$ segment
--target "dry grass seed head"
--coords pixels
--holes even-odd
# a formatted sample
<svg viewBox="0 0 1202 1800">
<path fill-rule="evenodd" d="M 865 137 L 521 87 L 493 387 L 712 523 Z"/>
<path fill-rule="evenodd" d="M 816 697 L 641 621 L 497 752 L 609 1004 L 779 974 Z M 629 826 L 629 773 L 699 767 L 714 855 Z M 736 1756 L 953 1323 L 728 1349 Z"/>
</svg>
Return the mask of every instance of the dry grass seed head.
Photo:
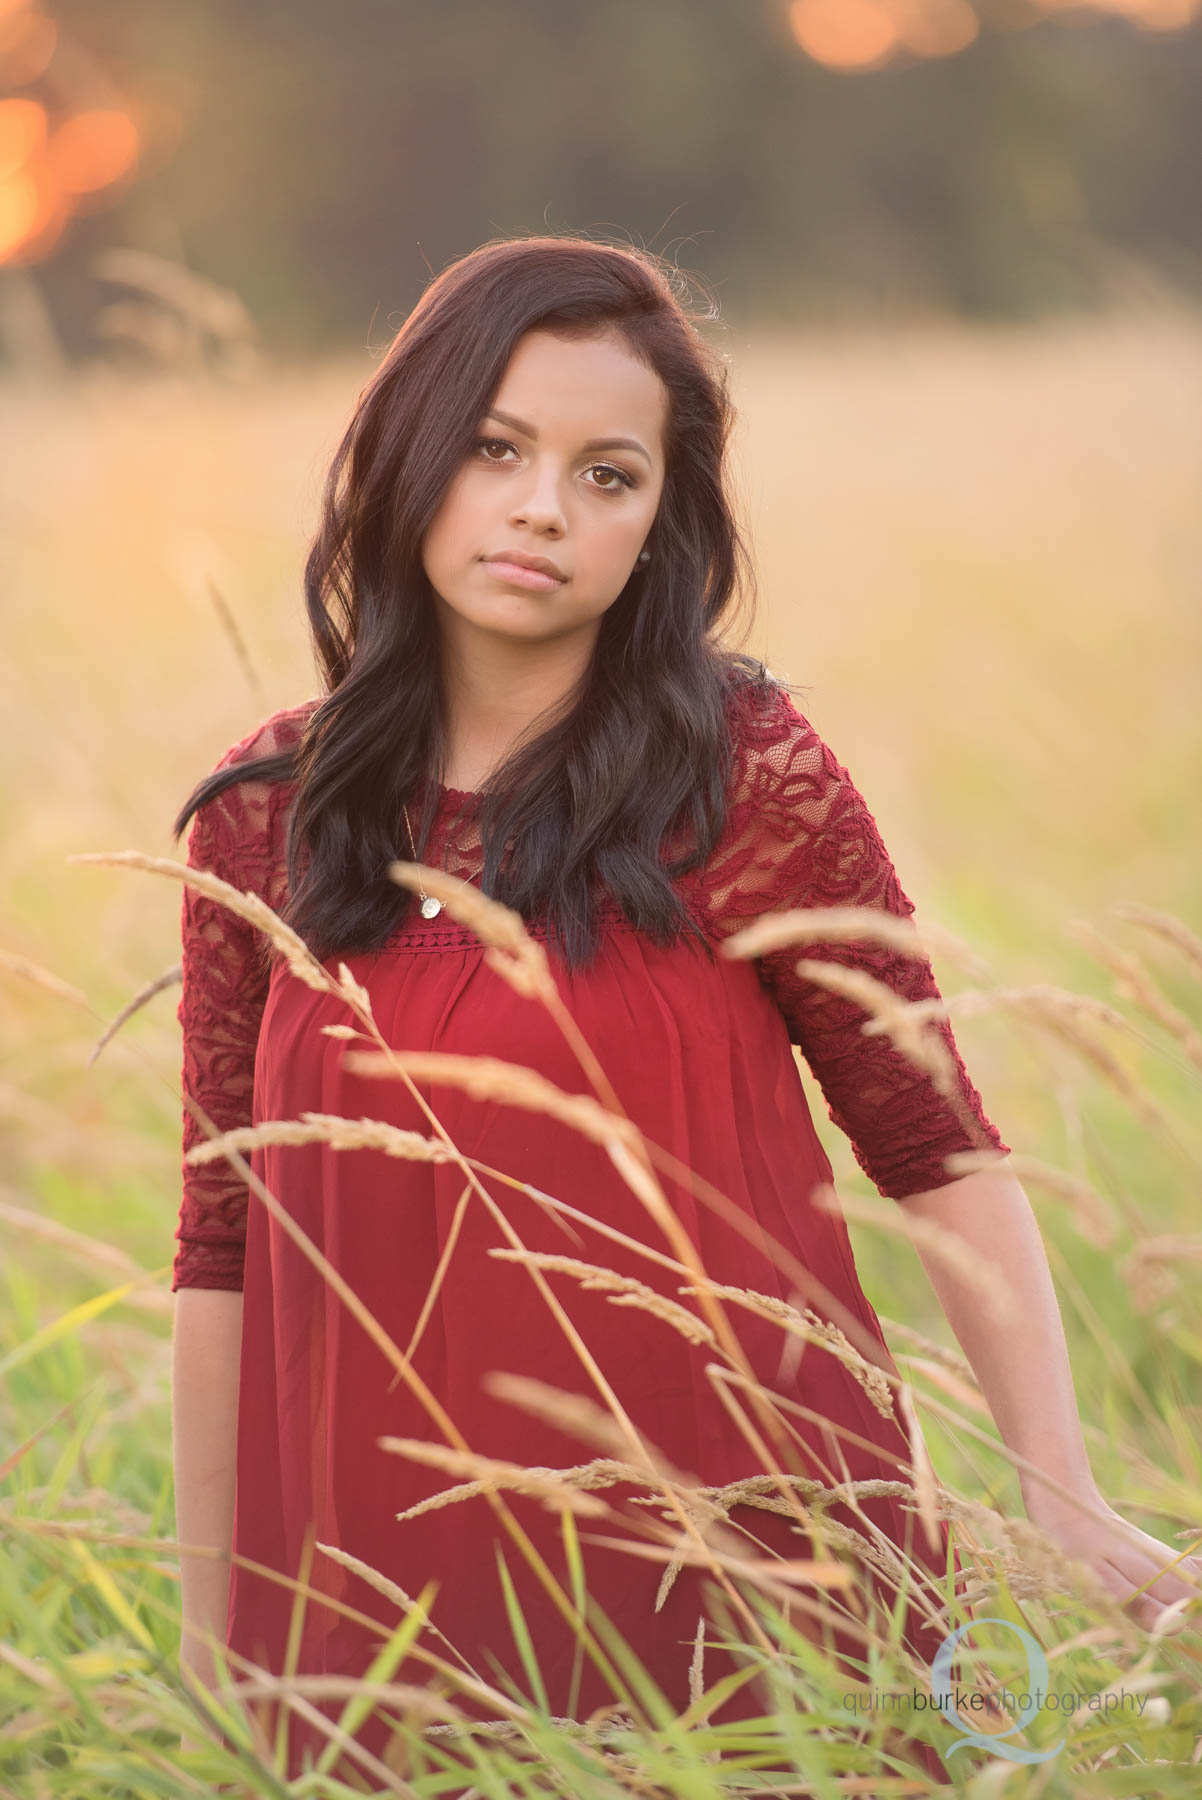
<svg viewBox="0 0 1202 1800">
<path fill-rule="evenodd" d="M 863 1036 L 888 1035 L 906 1059 L 930 1075 L 938 1091 L 948 1096 L 957 1088 L 957 1072 L 943 1037 L 928 1028 L 932 1020 L 947 1017 L 947 1004 L 942 998 L 927 998 L 912 1002 L 900 998 L 894 989 L 862 970 L 806 957 L 795 964 L 795 972 L 815 984 L 854 1000 L 869 1016 L 861 1028 Z"/>
<path fill-rule="evenodd" d="M 1179 1291 L 1182 1262 L 1202 1262 L 1202 1236 L 1183 1234 L 1166 1234 L 1137 1243 L 1123 1261 L 1120 1271 L 1138 1311 L 1148 1312 Z"/>
<path fill-rule="evenodd" d="M 964 993 L 956 997 L 956 1012 L 969 1016 L 974 1011 L 1004 1006 L 1023 1016 L 1083 1057 L 1128 1103 L 1144 1123 L 1157 1130 L 1168 1130 L 1168 1121 L 1110 1050 L 1087 1027 L 1086 1021 L 1112 1026 L 1129 1038 L 1137 1034 L 1131 1021 L 1122 1013 L 1102 1000 L 1061 990 L 1047 983 L 1018 988 L 995 988 L 986 996 Z"/>
<path fill-rule="evenodd" d="M 823 1319 L 812 1308 L 806 1307 L 804 1314 L 781 1298 L 730 1285 L 710 1283 L 708 1291 L 780 1323 L 787 1331 L 832 1353 L 845 1365 L 864 1389 L 876 1409 L 885 1417 L 892 1420 L 894 1416 L 890 1382 L 885 1372 L 869 1363 L 850 1343 L 843 1332 L 831 1322 Z M 683 1285 L 676 1290 L 684 1295 L 707 1291 L 693 1285 Z"/>
<path fill-rule="evenodd" d="M 350 1120 L 341 1116 L 304 1112 L 299 1121 L 264 1121 L 255 1126 L 235 1128 L 190 1148 L 184 1159 L 191 1165 L 217 1161 L 229 1150 L 243 1151 L 268 1144 L 298 1146 L 319 1142 L 338 1150 L 369 1148 L 403 1160 L 442 1162 L 457 1161 L 456 1153 L 443 1143 L 381 1121 L 365 1118 Z"/>
<path fill-rule="evenodd" d="M 1202 941 L 1179 918 L 1138 903 L 1121 902 L 1112 904 L 1110 910 L 1114 915 L 1137 925 L 1170 944 L 1180 952 L 1195 974 L 1202 980 Z"/>
<path fill-rule="evenodd" d="M 500 1488 L 523 1492 L 542 1499 L 550 1510 L 568 1510 L 586 1517 L 609 1516 L 609 1508 L 565 1479 L 560 1470 L 535 1466 L 529 1467 L 423 1440 L 404 1437 L 382 1436 L 376 1440 L 381 1449 L 438 1468 L 471 1476 L 471 1487 L 480 1494 Z M 411 1512 L 396 1515 L 397 1519 L 411 1516 Z M 440 1498 L 447 1504 L 447 1490 Z"/>
<path fill-rule="evenodd" d="M 1187 1018 L 1168 1001 L 1155 982 L 1143 961 L 1134 953 L 1111 945 L 1087 921 L 1077 921 L 1068 927 L 1069 934 L 1091 951 L 1095 956 L 1115 977 L 1116 988 L 1120 995 L 1145 1011 L 1179 1041 L 1186 1055 L 1197 1067 L 1202 1068 L 1202 1038 Z"/>
<path fill-rule="evenodd" d="M 242 892 L 213 874 L 169 859 L 151 857 L 136 851 L 73 854 L 67 858 L 68 862 L 91 863 L 137 868 L 176 879 L 221 904 L 263 932 L 281 953 L 291 971 L 306 985 L 318 991 L 337 991 L 337 983 L 314 957 L 302 939 L 253 891 Z"/>
<path fill-rule="evenodd" d="M 915 958 L 925 958 L 927 951 L 913 923 L 881 909 L 868 907 L 801 908 L 767 915 L 727 936 L 720 947 L 722 954 L 734 960 L 752 959 L 791 945 L 818 942 L 876 941 Z"/>
<path fill-rule="evenodd" d="M 633 1123 L 607 1110 L 589 1095 L 569 1095 L 536 1070 L 492 1057 L 418 1051 L 348 1051 L 343 1059 L 343 1067 L 352 1073 L 388 1079 L 399 1079 L 402 1072 L 438 1084 L 461 1088 L 474 1098 L 496 1101 L 553 1116 L 598 1144 L 608 1146 L 614 1139 L 636 1147 L 642 1138 Z"/>
<path fill-rule="evenodd" d="M 634 1278 L 621 1276 L 607 1268 L 558 1254 L 496 1247 L 487 1253 L 499 1259 L 534 1265 L 546 1271 L 563 1273 L 578 1278 L 583 1289 L 607 1292 L 611 1304 L 633 1306 L 659 1318 L 692 1342 L 716 1348 L 715 1335 L 709 1326 L 694 1313 Z"/>
<path fill-rule="evenodd" d="M 693 1502 L 703 1500 L 710 1509 L 728 1517 L 733 1506 L 744 1505 L 791 1518 L 798 1535 L 802 1535 L 793 1510 L 776 1490 L 783 1479 L 803 1497 L 807 1510 L 822 1508 L 822 1530 L 835 1542 L 890 1579 L 900 1580 L 904 1564 L 881 1533 L 872 1540 L 843 1522 L 829 1517 L 824 1509 L 828 1504 L 848 1501 L 850 1497 L 869 1498 L 889 1496 L 912 1500 L 915 1492 L 911 1484 L 881 1480 L 848 1481 L 830 1489 L 815 1479 L 791 1474 L 781 1476 L 761 1474 L 721 1486 L 694 1490 Z M 650 1506 L 657 1503 L 646 1499 L 634 1503 Z"/>
<path fill-rule="evenodd" d="M 595 1459 L 589 1463 L 556 1470 L 538 1469 L 534 1472 L 540 1476 L 554 1475 L 564 1484 L 578 1491 L 590 1491 L 614 1485 L 619 1482 L 643 1485 L 652 1485 L 649 1477 L 629 1464 L 609 1459 Z M 460 1484 L 425 1498 L 396 1516 L 399 1522 L 484 1493 L 487 1486 L 482 1479 Z M 507 1485 L 494 1474 L 490 1479 L 494 1485 Z M 524 1466 L 517 1466 L 521 1475 L 528 1472 Z"/>
<path fill-rule="evenodd" d="M 182 982 L 182 963 L 177 963 L 144 986 L 131 998 L 110 1023 L 94 1046 L 89 1056 L 87 1066 L 90 1070 L 108 1044 L 132 1017 L 160 992 Z"/>
<path fill-rule="evenodd" d="M 84 993 L 40 965 L 17 953 L 0 948 L 0 968 L 47 991 L 57 997 L 86 1009 L 89 1003 Z M 167 981 L 168 977 L 162 977 L 146 991 L 151 992 Z"/>
<path fill-rule="evenodd" d="M 482 1375 L 482 1386 L 497 1399 L 515 1406 L 561 1430 L 613 1453 L 616 1460 L 625 1461 L 630 1447 L 627 1433 L 609 1412 L 586 1396 L 557 1388 L 533 1378 L 508 1371 L 493 1370 Z M 637 1440 L 647 1468 L 660 1484 L 691 1489 L 697 1485 L 688 1474 L 675 1468 L 657 1447 L 640 1431 Z"/>
</svg>

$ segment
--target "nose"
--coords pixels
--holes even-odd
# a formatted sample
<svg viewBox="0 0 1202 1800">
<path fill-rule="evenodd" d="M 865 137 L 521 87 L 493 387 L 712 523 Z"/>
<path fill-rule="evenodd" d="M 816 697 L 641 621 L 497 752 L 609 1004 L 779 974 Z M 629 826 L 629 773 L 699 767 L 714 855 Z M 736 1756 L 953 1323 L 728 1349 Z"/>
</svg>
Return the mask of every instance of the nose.
<svg viewBox="0 0 1202 1800">
<path fill-rule="evenodd" d="M 541 534 L 562 535 L 567 528 L 559 482 L 554 468 L 549 460 L 536 460 L 532 465 L 525 482 L 515 487 L 510 517 L 510 523 Z"/>
</svg>

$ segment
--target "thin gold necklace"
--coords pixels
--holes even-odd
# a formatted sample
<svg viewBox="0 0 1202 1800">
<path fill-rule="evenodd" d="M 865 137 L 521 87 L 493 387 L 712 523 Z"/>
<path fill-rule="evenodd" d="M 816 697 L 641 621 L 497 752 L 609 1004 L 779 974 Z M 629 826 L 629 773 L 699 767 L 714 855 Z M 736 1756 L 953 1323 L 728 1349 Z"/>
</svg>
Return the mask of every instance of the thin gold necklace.
<svg viewBox="0 0 1202 1800">
<path fill-rule="evenodd" d="M 428 896 L 419 884 L 418 890 L 421 900 L 421 912 L 423 917 L 430 919 L 435 918 L 442 909 L 442 901 L 432 896 Z M 403 804 L 403 811 L 411 845 L 414 861 L 417 861 L 416 847 L 406 808 Z M 444 869 L 445 867 L 445 850 L 444 852 Z"/>
</svg>

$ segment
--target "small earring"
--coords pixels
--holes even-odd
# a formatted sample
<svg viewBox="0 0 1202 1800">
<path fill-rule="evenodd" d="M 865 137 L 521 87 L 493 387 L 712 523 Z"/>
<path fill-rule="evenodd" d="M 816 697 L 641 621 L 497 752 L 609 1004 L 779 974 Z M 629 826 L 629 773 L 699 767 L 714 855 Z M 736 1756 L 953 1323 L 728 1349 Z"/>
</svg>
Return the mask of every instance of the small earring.
<svg viewBox="0 0 1202 1800">
<path fill-rule="evenodd" d="M 647 563 L 650 559 L 650 551 L 645 548 L 640 552 L 637 560 L 641 563 Z"/>
</svg>

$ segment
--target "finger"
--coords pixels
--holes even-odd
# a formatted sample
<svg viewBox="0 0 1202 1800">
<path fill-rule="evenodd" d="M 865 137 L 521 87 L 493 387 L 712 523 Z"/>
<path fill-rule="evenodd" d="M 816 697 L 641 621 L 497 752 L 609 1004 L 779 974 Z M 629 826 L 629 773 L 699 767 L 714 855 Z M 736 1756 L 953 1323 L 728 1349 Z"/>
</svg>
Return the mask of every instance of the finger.
<svg viewBox="0 0 1202 1800">
<path fill-rule="evenodd" d="M 1098 1562 L 1090 1565 L 1099 1581 L 1124 1609 L 1145 1631 L 1150 1631 L 1157 1615 L 1161 1609 L 1154 1600 L 1148 1600 L 1145 1595 L 1135 1595 L 1133 1589 L 1139 1586 L 1127 1573 L 1116 1566 L 1110 1557 L 1101 1557 Z"/>
<path fill-rule="evenodd" d="M 1131 1579 L 1133 1587 L 1142 1587 L 1155 1600 L 1167 1605 L 1189 1600 L 1197 1595 L 1198 1590 L 1187 1565 L 1195 1560 L 1184 1558 L 1177 1563 L 1167 1547 L 1144 1535 L 1144 1545 L 1119 1543 L 1107 1549 L 1108 1560 Z"/>
<path fill-rule="evenodd" d="M 1196 1598 L 1202 1598 L 1202 1557 L 1195 1555 L 1189 1555 L 1179 1566 L 1179 1571 L 1190 1587 L 1192 1592 Z"/>
<path fill-rule="evenodd" d="M 1174 1635 L 1183 1630 L 1196 1627 L 1202 1595 L 1202 1560 L 1196 1557 L 1187 1557 L 1177 1567 L 1176 1572 L 1181 1578 L 1184 1590 L 1183 1596 L 1172 1603 L 1166 1612 L 1162 1628 L 1163 1635 Z"/>
<path fill-rule="evenodd" d="M 1173 1622 L 1166 1625 L 1165 1630 L 1174 1633 L 1187 1627 L 1197 1617 L 1202 1596 L 1202 1560 L 1196 1557 L 1187 1557 L 1176 1565 L 1171 1578 L 1178 1592 L 1170 1604 Z"/>
<path fill-rule="evenodd" d="M 1155 1635 L 1174 1634 L 1181 1626 L 1180 1614 L 1168 1612 L 1157 1593 L 1147 1584 L 1157 1568 L 1148 1558 L 1120 1550 L 1113 1556 L 1106 1556 L 1101 1572 L 1108 1587 L 1117 1594 L 1124 1609 L 1139 1627 Z M 1153 1584 L 1158 1590 L 1163 1584 L 1163 1576 L 1160 1582 Z"/>
</svg>

